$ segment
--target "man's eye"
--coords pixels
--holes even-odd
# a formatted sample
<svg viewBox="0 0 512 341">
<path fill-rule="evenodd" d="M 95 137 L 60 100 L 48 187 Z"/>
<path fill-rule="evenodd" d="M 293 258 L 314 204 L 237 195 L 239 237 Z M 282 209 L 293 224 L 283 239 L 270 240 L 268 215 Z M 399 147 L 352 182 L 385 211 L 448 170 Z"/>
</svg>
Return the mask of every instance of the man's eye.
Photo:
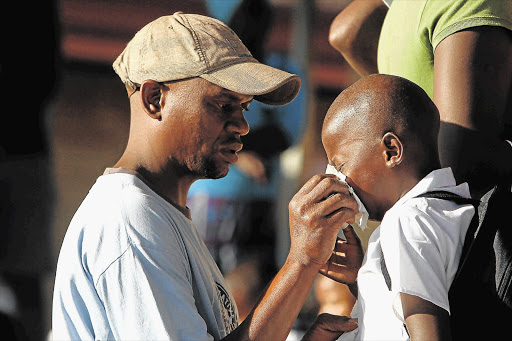
<svg viewBox="0 0 512 341">
<path fill-rule="evenodd" d="M 220 110 L 224 113 L 229 113 L 233 111 L 233 106 L 231 104 L 219 103 Z"/>
<path fill-rule="evenodd" d="M 235 105 L 231 104 L 227 104 L 219 103 L 219 105 L 223 113 L 233 113 L 237 108 Z M 245 103 L 240 106 L 240 109 L 242 109 L 242 111 L 248 111 L 249 109 L 249 104 Z"/>
</svg>

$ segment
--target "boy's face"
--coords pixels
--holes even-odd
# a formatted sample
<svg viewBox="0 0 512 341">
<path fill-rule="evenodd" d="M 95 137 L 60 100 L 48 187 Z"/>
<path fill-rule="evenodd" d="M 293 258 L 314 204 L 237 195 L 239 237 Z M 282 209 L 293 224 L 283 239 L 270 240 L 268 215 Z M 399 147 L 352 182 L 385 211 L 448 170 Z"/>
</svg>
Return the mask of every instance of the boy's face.
<svg viewBox="0 0 512 341">
<path fill-rule="evenodd" d="M 381 139 L 373 134 L 368 133 L 370 129 L 362 129 L 354 130 L 348 125 L 339 126 L 334 129 L 327 124 L 322 131 L 322 141 L 330 164 L 347 176 L 346 180 L 354 189 L 356 193 L 368 210 L 370 218 L 375 219 L 380 219 L 383 215 L 384 206 L 380 199 L 386 192 L 383 177 L 386 172 L 386 169 L 381 147 Z"/>
</svg>

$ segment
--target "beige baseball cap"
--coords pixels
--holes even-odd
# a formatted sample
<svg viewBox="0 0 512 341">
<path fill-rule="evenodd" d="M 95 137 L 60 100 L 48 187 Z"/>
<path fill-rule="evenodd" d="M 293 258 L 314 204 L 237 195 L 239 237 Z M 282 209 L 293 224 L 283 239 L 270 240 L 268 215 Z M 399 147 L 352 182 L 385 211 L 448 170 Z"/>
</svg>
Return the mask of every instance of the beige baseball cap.
<svg viewBox="0 0 512 341">
<path fill-rule="evenodd" d="M 271 105 L 283 105 L 293 101 L 300 89 L 301 82 L 299 76 L 262 64 L 256 60 L 233 31 L 221 21 L 201 15 L 178 12 L 172 15 L 161 17 L 146 25 L 136 34 L 112 65 L 114 69 L 129 90 L 134 91 L 146 80 L 163 82 L 200 77 L 226 89 L 246 95 L 253 95 L 256 100 Z"/>
</svg>

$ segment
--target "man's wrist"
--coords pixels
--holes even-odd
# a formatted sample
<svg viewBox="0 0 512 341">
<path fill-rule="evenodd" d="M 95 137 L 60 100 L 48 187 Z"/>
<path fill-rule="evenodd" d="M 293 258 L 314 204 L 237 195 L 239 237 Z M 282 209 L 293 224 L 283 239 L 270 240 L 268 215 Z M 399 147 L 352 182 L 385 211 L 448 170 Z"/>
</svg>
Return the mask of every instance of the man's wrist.
<svg viewBox="0 0 512 341">
<path fill-rule="evenodd" d="M 290 252 L 287 258 L 286 263 L 289 263 L 289 265 L 302 268 L 305 270 L 307 269 L 313 271 L 317 272 L 326 264 L 320 264 L 320 262 L 316 262 L 311 258 L 302 253 L 298 253 L 290 251 Z"/>
</svg>

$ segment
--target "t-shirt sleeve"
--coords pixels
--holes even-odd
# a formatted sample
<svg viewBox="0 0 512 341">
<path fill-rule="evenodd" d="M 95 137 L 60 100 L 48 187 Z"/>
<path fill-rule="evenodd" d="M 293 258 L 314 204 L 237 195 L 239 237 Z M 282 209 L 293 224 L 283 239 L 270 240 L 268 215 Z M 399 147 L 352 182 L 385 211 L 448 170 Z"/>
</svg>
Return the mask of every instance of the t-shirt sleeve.
<svg viewBox="0 0 512 341">
<path fill-rule="evenodd" d="M 391 291 L 397 293 L 405 293 L 419 297 L 432 303 L 450 312 L 449 308 L 448 293 L 450 285 L 446 272 L 448 254 L 442 249 L 447 247 L 446 243 L 449 242 L 438 224 L 428 215 L 414 207 L 408 207 L 402 210 L 400 216 L 395 217 L 394 221 L 381 231 L 381 245 L 388 272 L 391 279 L 392 286 Z M 395 303 L 395 310 L 403 320 L 400 304 L 397 309 Z"/>
<path fill-rule="evenodd" d="M 101 300 L 110 302 L 105 307 L 108 320 L 116 339 L 140 340 L 144 339 L 199 340 L 213 340 L 212 336 L 207 333 L 207 326 L 195 307 L 193 291 L 186 268 L 186 260 L 183 254 L 176 247 L 176 251 L 168 250 L 164 251 L 132 244 L 99 278 L 96 285 Z"/>
<path fill-rule="evenodd" d="M 469 1 L 463 0 L 446 1 L 428 0 L 423 10 L 420 27 L 426 27 L 430 35 L 430 42 L 434 51 L 442 40 L 452 34 L 468 28 L 482 26 L 497 26 L 512 30 L 512 1 L 494 0 L 473 0 Z"/>
</svg>

